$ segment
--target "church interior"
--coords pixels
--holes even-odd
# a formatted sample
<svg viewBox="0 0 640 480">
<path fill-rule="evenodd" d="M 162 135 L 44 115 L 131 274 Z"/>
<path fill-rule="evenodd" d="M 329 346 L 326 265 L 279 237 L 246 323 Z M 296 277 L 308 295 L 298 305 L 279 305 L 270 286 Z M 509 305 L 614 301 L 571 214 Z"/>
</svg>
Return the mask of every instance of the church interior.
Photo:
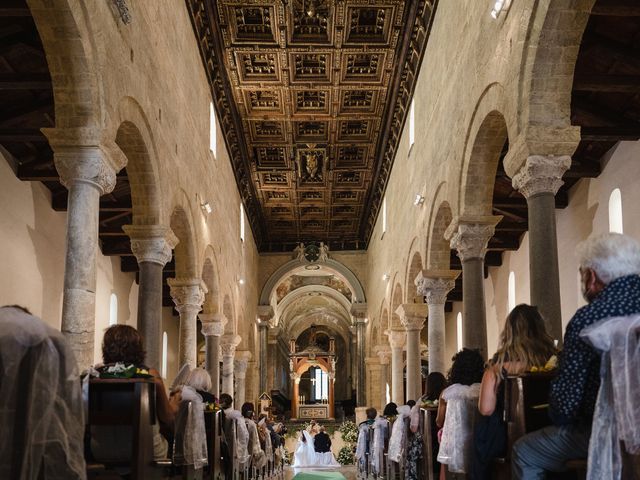
<svg viewBox="0 0 640 480">
<path fill-rule="evenodd" d="M 640 240 L 640 141 L 640 4 L 631 0 L 5 0 L 0 7 L 0 206 L 0 305 L 20 305 L 65 339 L 77 374 L 104 363 L 105 333 L 114 326 L 131 326 L 141 335 L 145 366 L 159 371 L 155 389 L 170 389 L 187 369 L 205 369 L 211 380 L 208 392 L 218 400 L 227 393 L 238 411 L 248 403 L 293 433 L 314 420 L 330 430 L 335 458 L 357 454 L 356 443 L 347 441 L 343 423 L 366 421 L 368 407 L 382 413 L 391 401 L 399 407 L 426 395 L 428 374 L 449 372 L 456 352 L 472 348 L 488 362 L 499 349 L 506 319 L 517 304 L 535 305 L 555 346 L 562 349 L 565 329 L 577 310 L 587 305 L 575 246 L 593 236 L 613 232 Z M 336 478 L 438 478 L 427 466 L 415 477 L 404 463 L 374 473 L 355 456 Z M 210 456 L 205 478 L 292 478 L 291 467 L 214 472 L 220 446 Z M 19 476 L 0 445 L 0 478 L 50 478 Z M 131 478 L 153 478 L 134 447 Z M 150 430 L 135 425 L 133 439 L 150 452 Z M 120 399 L 98 382 L 90 399 Z M 105 478 L 87 462 L 77 478 Z M 586 460 L 573 471 L 557 478 L 584 478 Z M 283 444 L 292 455 L 298 438 L 292 434 Z M 155 385 L 148 382 L 133 393 L 134 401 Z M 157 391 L 151 411 L 162 410 Z M 160 462 L 155 475 L 169 475 Z"/>
</svg>

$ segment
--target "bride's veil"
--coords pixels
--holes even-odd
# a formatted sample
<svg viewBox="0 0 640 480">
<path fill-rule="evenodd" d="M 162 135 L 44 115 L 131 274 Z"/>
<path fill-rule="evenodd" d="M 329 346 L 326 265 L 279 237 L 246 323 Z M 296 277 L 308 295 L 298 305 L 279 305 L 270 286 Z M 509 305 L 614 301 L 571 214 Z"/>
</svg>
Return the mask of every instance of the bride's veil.
<svg viewBox="0 0 640 480">
<path fill-rule="evenodd" d="M 306 441 L 305 445 L 307 452 L 307 461 L 311 464 L 315 463 L 315 456 L 314 437 L 310 433 L 303 429 L 303 434 Z"/>
</svg>

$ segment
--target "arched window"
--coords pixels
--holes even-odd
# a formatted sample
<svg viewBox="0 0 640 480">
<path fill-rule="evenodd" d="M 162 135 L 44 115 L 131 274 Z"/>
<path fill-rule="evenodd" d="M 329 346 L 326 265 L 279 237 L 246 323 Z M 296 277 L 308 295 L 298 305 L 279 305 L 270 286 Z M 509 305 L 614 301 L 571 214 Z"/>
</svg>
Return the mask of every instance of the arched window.
<svg viewBox="0 0 640 480">
<path fill-rule="evenodd" d="M 163 378 L 167 378 L 167 369 L 168 347 L 168 336 L 166 330 L 164 333 L 163 331 L 162 344 L 162 359 L 161 374 Z"/>
<path fill-rule="evenodd" d="M 509 275 L 508 282 L 508 307 L 510 312 L 515 308 L 516 304 L 516 292 L 515 279 L 515 275 L 512 270 Z"/>
<path fill-rule="evenodd" d="M 110 326 L 118 324 L 118 302 L 117 295 L 113 292 L 110 296 L 109 324 Z"/>
<path fill-rule="evenodd" d="M 622 204 L 621 193 L 620 189 L 616 188 L 610 194 L 608 207 L 609 211 L 609 231 L 615 233 L 623 234 L 623 225 Z"/>
<path fill-rule="evenodd" d="M 414 144 L 415 140 L 415 99 L 412 99 L 411 106 L 410 105 L 409 127 L 409 147 L 410 147 Z"/>
<path fill-rule="evenodd" d="M 458 351 L 462 350 L 463 346 L 463 341 L 462 337 L 463 333 L 462 328 L 462 313 L 458 312 L 456 321 L 457 339 L 457 351 Z"/>
<path fill-rule="evenodd" d="M 212 101 L 210 104 L 210 149 L 215 158 L 217 154 L 217 128 L 215 111 Z"/>
</svg>

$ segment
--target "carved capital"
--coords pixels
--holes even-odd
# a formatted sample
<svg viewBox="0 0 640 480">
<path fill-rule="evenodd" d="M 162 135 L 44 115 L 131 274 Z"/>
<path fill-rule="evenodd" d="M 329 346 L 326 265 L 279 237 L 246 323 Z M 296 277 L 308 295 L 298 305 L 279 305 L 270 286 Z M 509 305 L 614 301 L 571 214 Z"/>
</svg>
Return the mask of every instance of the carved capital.
<svg viewBox="0 0 640 480">
<path fill-rule="evenodd" d="M 389 343 L 391 348 L 401 348 L 404 346 L 406 339 L 406 331 L 402 330 L 393 329 L 385 331 L 385 333 L 389 339 Z"/>
<path fill-rule="evenodd" d="M 245 378 L 247 368 L 250 360 L 252 356 L 251 352 L 247 351 L 239 351 L 235 354 L 234 363 L 234 374 L 237 378 L 241 379 Z"/>
<path fill-rule="evenodd" d="M 448 293 L 455 287 L 455 281 L 461 272 L 452 270 L 424 270 L 419 273 L 414 282 L 416 284 L 418 294 L 424 296 L 428 305 L 445 305 Z"/>
<path fill-rule="evenodd" d="M 377 345 L 374 349 L 375 352 L 379 359 L 380 364 L 384 365 L 389 364 L 391 353 L 390 349 L 388 345 Z"/>
<path fill-rule="evenodd" d="M 353 321 L 355 325 L 362 324 L 362 325 L 366 324 L 367 318 L 367 303 L 355 303 L 351 305 L 350 312 L 353 318 Z"/>
<path fill-rule="evenodd" d="M 533 155 L 528 157 L 525 163 L 512 180 L 512 186 L 527 198 L 543 193 L 550 193 L 555 195 L 564 182 L 562 181 L 562 177 L 571 165 L 571 157 L 567 155 L 559 156 L 547 156 Z"/>
<path fill-rule="evenodd" d="M 274 317 L 274 308 L 270 305 L 258 305 L 257 311 L 257 315 L 258 325 L 260 327 L 268 328 L 272 325 Z"/>
<path fill-rule="evenodd" d="M 170 287 L 170 293 L 178 312 L 182 313 L 191 309 L 197 309 L 198 312 L 202 307 L 207 289 L 203 281 L 199 279 L 184 279 L 170 278 L 167 280 Z"/>
<path fill-rule="evenodd" d="M 495 232 L 495 226 L 502 218 L 502 216 L 482 216 L 478 217 L 461 217 L 454 220 L 447 230 L 446 234 L 450 240 L 450 244 L 451 248 L 456 250 L 459 258 L 463 262 L 469 259 L 478 258 L 483 259 L 485 255 L 488 242 Z"/>
<path fill-rule="evenodd" d="M 122 227 L 124 231 L 131 239 L 131 248 L 133 253 L 136 257 L 138 263 L 147 262 L 156 263 L 163 266 L 171 260 L 173 248 L 177 245 L 178 240 L 170 228 L 159 225 L 126 225 Z"/>
<path fill-rule="evenodd" d="M 227 357 L 234 357 L 237 345 L 241 342 L 241 337 L 237 335 L 223 335 L 221 338 L 221 348 L 222 356 Z"/>
<path fill-rule="evenodd" d="M 221 322 L 212 321 L 206 322 L 202 320 L 203 315 L 199 315 L 202 322 L 202 334 L 205 336 L 221 336 L 224 334 L 224 330 L 225 324 Z"/>
<path fill-rule="evenodd" d="M 301 375 L 297 373 L 293 372 L 291 372 L 290 375 L 291 379 L 297 384 L 299 384 L 300 383 Z"/>
<path fill-rule="evenodd" d="M 403 304 L 398 307 L 395 313 L 399 315 L 401 320 L 401 323 L 408 332 L 421 330 L 428 314 L 428 306 L 423 303 L 412 303 L 408 304 Z"/>
</svg>

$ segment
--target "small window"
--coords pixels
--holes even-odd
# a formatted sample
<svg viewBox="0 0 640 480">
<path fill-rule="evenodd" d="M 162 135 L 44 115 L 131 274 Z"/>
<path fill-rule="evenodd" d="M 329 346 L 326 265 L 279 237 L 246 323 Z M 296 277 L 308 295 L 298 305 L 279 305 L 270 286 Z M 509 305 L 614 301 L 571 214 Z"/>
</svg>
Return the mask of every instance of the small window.
<svg viewBox="0 0 640 480">
<path fill-rule="evenodd" d="M 612 192 L 609 199 L 609 231 L 613 233 L 623 233 L 623 225 L 622 204 L 621 193 L 620 189 L 616 188 Z"/>
<path fill-rule="evenodd" d="M 515 308 L 516 304 L 516 300 L 515 275 L 512 270 L 509 275 L 508 282 L 508 307 L 510 312 Z"/>
<path fill-rule="evenodd" d="M 210 104 L 210 149 L 215 158 L 217 155 L 217 127 L 215 110 L 212 101 Z"/>
<path fill-rule="evenodd" d="M 383 233 L 383 236 L 387 229 L 387 213 L 386 196 L 383 200 L 382 207 L 382 235 Z"/>
<path fill-rule="evenodd" d="M 167 369 L 168 347 L 168 336 L 167 331 L 163 332 L 162 347 L 162 364 L 161 373 L 162 377 L 166 379 L 167 377 Z"/>
<path fill-rule="evenodd" d="M 413 99 L 411 103 L 410 109 L 409 122 L 409 147 L 413 146 L 413 145 L 415 141 L 415 100 Z"/>
<path fill-rule="evenodd" d="M 241 202 L 240 207 L 240 238 L 243 243 L 245 239 L 245 213 L 243 204 Z"/>
<path fill-rule="evenodd" d="M 110 326 L 118 324 L 118 301 L 116 293 L 112 293 L 110 297 L 109 323 Z"/>
<path fill-rule="evenodd" d="M 456 320 L 457 340 L 457 351 L 461 351 L 463 348 L 463 340 L 462 336 L 463 334 L 462 317 L 462 313 L 458 312 Z"/>
</svg>

